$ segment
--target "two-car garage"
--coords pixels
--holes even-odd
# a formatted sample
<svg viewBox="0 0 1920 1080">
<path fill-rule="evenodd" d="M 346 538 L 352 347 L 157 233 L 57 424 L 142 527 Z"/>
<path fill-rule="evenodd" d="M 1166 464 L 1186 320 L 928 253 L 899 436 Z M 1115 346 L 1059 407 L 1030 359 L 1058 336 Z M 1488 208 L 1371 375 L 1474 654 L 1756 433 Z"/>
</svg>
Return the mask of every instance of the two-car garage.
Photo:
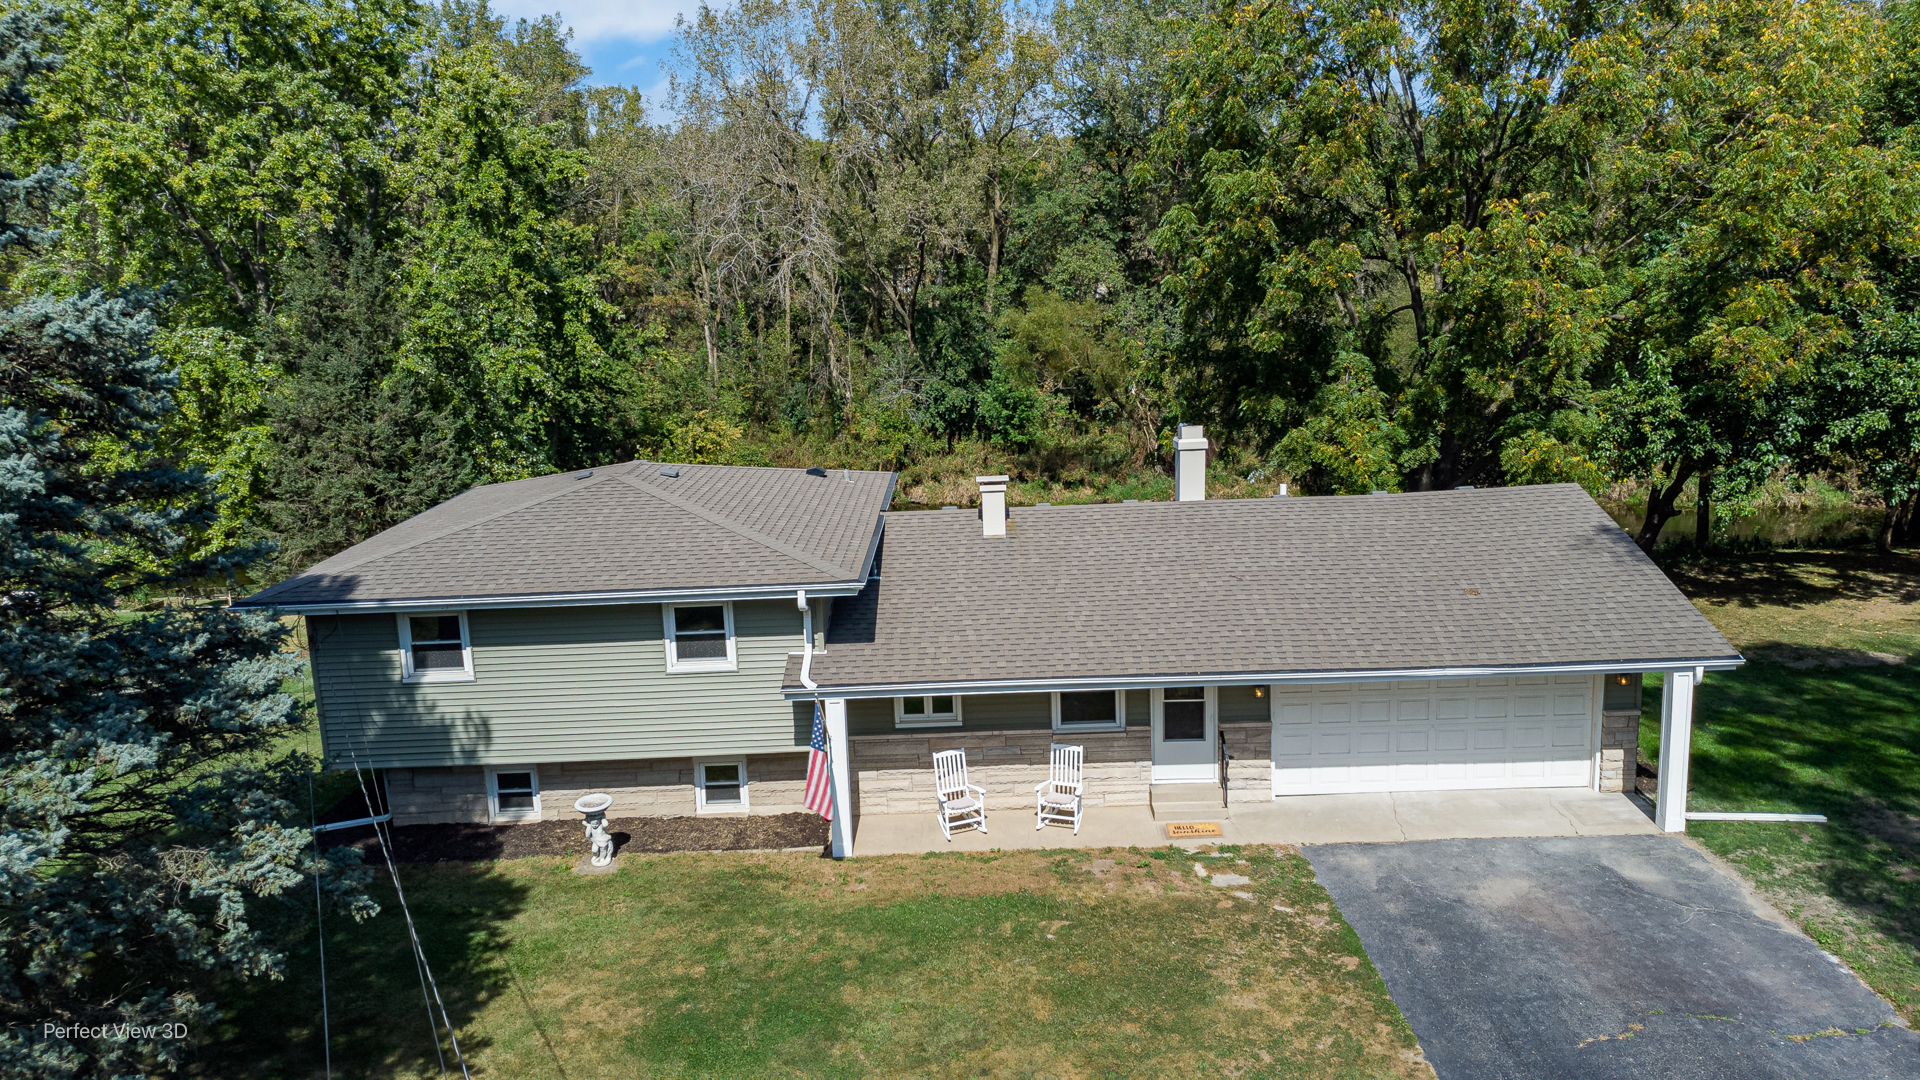
<svg viewBox="0 0 1920 1080">
<path fill-rule="evenodd" d="M 1527 787 L 1580 787 L 1592 784 L 1598 715 L 1595 675 L 1567 675 L 1361 683 L 1275 685 L 1273 689 L 1273 794 L 1284 795 Z"/>
</svg>

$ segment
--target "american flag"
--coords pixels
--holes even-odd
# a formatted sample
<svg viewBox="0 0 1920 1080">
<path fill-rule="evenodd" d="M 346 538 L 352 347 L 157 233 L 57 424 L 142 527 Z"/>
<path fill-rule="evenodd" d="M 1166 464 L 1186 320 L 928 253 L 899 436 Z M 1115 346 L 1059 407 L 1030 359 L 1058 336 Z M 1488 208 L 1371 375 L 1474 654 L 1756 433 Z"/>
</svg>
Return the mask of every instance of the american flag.
<svg viewBox="0 0 1920 1080">
<path fill-rule="evenodd" d="M 833 801 L 826 736 L 821 703 L 816 701 L 808 761 L 805 795 L 806 808 L 819 814 L 827 821 L 833 820 Z"/>
</svg>

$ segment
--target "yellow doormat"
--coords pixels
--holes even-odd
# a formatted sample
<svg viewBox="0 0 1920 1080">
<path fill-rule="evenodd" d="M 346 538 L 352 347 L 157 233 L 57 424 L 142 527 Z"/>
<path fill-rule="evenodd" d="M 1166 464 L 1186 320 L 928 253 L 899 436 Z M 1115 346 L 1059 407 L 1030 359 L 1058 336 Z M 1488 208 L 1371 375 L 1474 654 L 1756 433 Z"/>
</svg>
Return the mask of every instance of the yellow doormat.
<svg viewBox="0 0 1920 1080">
<path fill-rule="evenodd" d="M 1222 837 L 1223 833 L 1220 825 L 1212 822 L 1178 822 L 1167 824 L 1167 832 L 1169 839 L 1188 839 L 1208 837 Z"/>
</svg>

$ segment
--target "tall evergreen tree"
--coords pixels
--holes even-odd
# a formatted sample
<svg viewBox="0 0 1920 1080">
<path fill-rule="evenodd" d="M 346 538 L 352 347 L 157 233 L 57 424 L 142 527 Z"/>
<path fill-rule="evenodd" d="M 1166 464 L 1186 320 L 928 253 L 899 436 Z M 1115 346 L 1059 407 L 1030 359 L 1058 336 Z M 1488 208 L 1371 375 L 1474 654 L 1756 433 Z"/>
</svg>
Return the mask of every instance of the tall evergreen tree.
<svg viewBox="0 0 1920 1080">
<path fill-rule="evenodd" d="M 0 1077 L 140 1076 L 178 1068 L 218 1013 L 208 990 L 224 978 L 277 977 L 283 957 L 275 932 L 315 871 L 337 902 L 360 916 L 371 912 L 357 856 L 317 856 L 290 795 L 311 762 L 267 752 L 301 720 L 298 705 L 281 687 L 298 666 L 283 624 L 264 614 L 188 606 L 141 613 L 126 606 L 128 596 L 221 577 L 261 551 L 188 559 L 217 508 L 208 477 L 155 456 L 151 441 L 169 408 L 172 378 L 149 346 L 155 325 L 146 296 L 93 291 L 65 298 L 35 297 L 0 315 L 0 754 L 0 1018 Z M 47 16 L 17 12 L 0 20 L 0 104 L 14 121 L 29 107 L 24 81 L 57 60 L 39 52 L 52 27 Z M 36 240 L 32 219 L 13 216 L 50 192 L 58 177 L 6 177 L 0 244 Z"/>
<path fill-rule="evenodd" d="M 363 540 L 466 489 L 474 480 L 468 457 L 457 450 L 451 419 L 433 408 L 414 373 L 396 364 L 405 322 L 395 308 L 392 284 L 397 262 L 364 233 L 342 240 L 313 238 L 289 267 L 282 304 L 265 346 L 284 375 L 266 402 L 276 449 L 270 515 L 280 542 L 280 568 L 295 571 Z"/>
</svg>

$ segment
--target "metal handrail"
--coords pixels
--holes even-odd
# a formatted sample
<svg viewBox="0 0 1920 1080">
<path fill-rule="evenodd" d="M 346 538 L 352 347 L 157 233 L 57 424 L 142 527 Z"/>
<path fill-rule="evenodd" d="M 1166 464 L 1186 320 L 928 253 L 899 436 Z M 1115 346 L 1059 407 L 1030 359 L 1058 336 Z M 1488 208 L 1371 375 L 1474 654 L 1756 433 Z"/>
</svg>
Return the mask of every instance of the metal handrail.
<svg viewBox="0 0 1920 1080">
<path fill-rule="evenodd" d="M 1226 804 L 1229 790 L 1228 781 L 1228 763 L 1232 760 L 1227 748 L 1224 730 L 1217 729 L 1217 772 L 1222 790 L 1223 808 Z"/>
</svg>

